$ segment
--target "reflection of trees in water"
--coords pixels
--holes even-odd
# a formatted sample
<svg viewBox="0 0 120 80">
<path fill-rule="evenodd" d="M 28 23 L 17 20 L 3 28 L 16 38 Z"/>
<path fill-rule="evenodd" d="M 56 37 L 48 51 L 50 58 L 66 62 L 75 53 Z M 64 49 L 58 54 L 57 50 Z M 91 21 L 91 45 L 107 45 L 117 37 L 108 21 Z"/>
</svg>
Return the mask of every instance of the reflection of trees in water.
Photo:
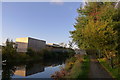
<svg viewBox="0 0 120 80">
<path fill-rule="evenodd" d="M 43 63 L 45 67 L 53 65 L 57 66 L 55 65 L 61 65 L 65 62 L 66 58 L 62 58 L 64 59 L 53 60 L 55 59 L 47 59 L 43 61 Z"/>
<path fill-rule="evenodd" d="M 38 61 L 34 62 L 29 62 L 25 64 L 22 65 L 26 65 L 27 69 L 31 69 L 34 65 L 35 66 L 34 64 L 39 64 L 39 66 L 43 65 L 43 61 Z"/>
<path fill-rule="evenodd" d="M 3 65 L 3 71 L 2 76 L 2 80 L 11 80 L 11 75 L 12 77 L 17 69 L 17 67 L 24 66 L 25 66 L 26 76 L 34 74 L 39 72 L 43 72 L 45 67 L 52 66 L 62 65 L 65 60 L 66 59 L 61 59 L 63 60 L 47 60 L 35 62 L 30 62 L 22 64 L 23 63 L 6 63 L 6 65 Z"/>
<path fill-rule="evenodd" d="M 54 60 L 48 60 L 50 61 L 45 61 L 39 62 L 32 64 L 30 63 L 26 64 L 26 76 L 28 76 L 39 72 L 43 72 L 45 68 L 46 67 L 53 66 L 62 65 L 63 61 L 62 60 L 60 61 L 54 61 L 56 60 L 52 61 Z"/>
<path fill-rule="evenodd" d="M 6 63 L 6 65 L 2 65 L 3 72 L 2 73 L 2 80 L 11 80 L 11 76 L 13 76 L 16 69 L 14 65 L 13 67 L 13 64 L 9 63 Z"/>
</svg>

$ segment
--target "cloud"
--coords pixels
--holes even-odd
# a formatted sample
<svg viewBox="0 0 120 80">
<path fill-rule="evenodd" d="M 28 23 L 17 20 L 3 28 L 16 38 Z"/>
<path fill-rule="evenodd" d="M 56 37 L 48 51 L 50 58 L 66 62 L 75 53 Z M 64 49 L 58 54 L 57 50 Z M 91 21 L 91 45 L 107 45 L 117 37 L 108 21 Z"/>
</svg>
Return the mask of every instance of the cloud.
<svg viewBox="0 0 120 80">
<path fill-rule="evenodd" d="M 62 0 L 51 0 L 50 3 L 52 4 L 63 5 L 64 3 L 64 1 Z"/>
</svg>

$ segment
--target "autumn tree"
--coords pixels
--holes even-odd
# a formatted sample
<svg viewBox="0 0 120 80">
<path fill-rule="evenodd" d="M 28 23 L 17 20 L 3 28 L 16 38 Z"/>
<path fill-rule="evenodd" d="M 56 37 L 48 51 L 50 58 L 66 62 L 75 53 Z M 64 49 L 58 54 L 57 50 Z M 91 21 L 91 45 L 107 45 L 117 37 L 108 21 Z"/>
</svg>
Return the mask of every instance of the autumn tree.
<svg viewBox="0 0 120 80">
<path fill-rule="evenodd" d="M 84 49 L 95 49 L 102 53 L 102 56 L 106 57 L 107 59 L 111 59 L 113 57 L 118 55 L 115 54 L 120 54 L 119 41 L 120 43 L 120 27 L 119 29 L 120 23 L 120 17 L 119 12 L 120 12 L 115 6 L 116 3 L 112 2 L 89 2 L 91 3 L 87 3 L 85 6 L 78 9 L 78 13 L 79 15 L 77 19 L 76 18 L 77 23 L 75 23 L 74 27 L 76 30 L 70 32 L 72 35 L 73 40 L 78 44 L 79 48 Z"/>
</svg>

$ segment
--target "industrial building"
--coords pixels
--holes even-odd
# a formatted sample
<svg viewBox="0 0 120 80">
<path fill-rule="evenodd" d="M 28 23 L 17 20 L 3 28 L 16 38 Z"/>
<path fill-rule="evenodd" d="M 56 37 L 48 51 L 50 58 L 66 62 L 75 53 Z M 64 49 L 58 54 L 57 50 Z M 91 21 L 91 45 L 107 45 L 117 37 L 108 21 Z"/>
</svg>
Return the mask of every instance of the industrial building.
<svg viewBox="0 0 120 80">
<path fill-rule="evenodd" d="M 46 41 L 42 40 L 35 39 L 30 37 L 27 37 L 23 38 L 16 38 L 16 42 L 17 52 L 27 52 L 27 49 L 30 48 L 35 51 L 39 51 L 46 47 Z"/>
<path fill-rule="evenodd" d="M 68 52 L 68 49 L 61 46 L 57 44 L 52 43 L 48 43 L 47 45 L 46 43 L 46 49 L 52 52 Z"/>
</svg>

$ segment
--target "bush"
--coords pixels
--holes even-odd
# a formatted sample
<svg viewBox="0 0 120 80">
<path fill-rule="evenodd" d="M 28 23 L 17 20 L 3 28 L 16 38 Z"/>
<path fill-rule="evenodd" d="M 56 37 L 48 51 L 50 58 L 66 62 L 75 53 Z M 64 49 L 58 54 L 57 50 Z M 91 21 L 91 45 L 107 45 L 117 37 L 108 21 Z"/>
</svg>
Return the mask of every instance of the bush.
<svg viewBox="0 0 120 80">
<path fill-rule="evenodd" d="M 35 55 L 35 51 L 34 51 L 30 48 L 28 48 L 26 54 L 32 57 L 33 56 Z"/>
<path fill-rule="evenodd" d="M 65 66 L 65 70 L 70 71 L 74 64 L 77 58 L 75 57 L 71 57 L 71 58 L 66 60 Z"/>
</svg>

